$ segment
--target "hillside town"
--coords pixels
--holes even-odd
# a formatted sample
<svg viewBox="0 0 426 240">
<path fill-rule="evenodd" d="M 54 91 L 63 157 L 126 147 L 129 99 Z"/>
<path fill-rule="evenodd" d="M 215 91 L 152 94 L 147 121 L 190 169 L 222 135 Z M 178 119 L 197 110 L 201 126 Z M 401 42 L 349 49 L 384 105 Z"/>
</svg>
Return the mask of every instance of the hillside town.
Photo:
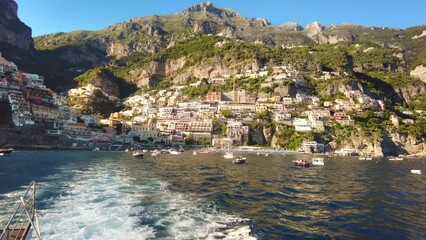
<svg viewBox="0 0 426 240">
<path fill-rule="evenodd" d="M 350 91 L 333 101 L 322 101 L 316 96 L 298 93 L 293 97 L 276 95 L 261 91 L 256 95 L 249 94 L 246 90 L 235 87 L 235 82 L 241 79 L 253 79 L 264 77 L 260 88 L 277 87 L 288 81 L 302 89 L 307 83 L 302 72 L 289 65 L 265 67 L 256 71 L 249 70 L 234 76 L 216 76 L 206 80 L 198 80 L 187 85 L 175 85 L 165 90 L 154 90 L 129 97 L 122 102 L 123 110 L 112 113 L 107 118 L 97 115 L 82 114 L 79 106 L 68 106 L 67 99 L 71 97 L 80 99 L 93 98 L 99 94 L 108 97 L 106 93 L 91 84 L 70 90 L 64 93 L 56 94 L 44 85 L 44 78 L 36 74 L 20 72 L 15 64 L 2 58 L 0 65 L 0 101 L 9 103 L 12 114 L 12 120 L 10 126 L 16 129 L 42 128 L 43 134 L 60 139 L 60 146 L 89 149 L 97 148 L 106 149 L 121 149 L 144 146 L 174 146 L 193 145 L 212 146 L 220 148 L 226 148 L 247 145 L 262 145 L 280 149 L 279 145 L 263 140 L 250 143 L 249 134 L 256 122 L 260 121 L 257 115 L 264 113 L 270 114 L 272 123 L 293 126 L 295 131 L 303 133 L 310 132 L 322 133 L 335 124 L 342 126 L 350 126 L 356 123 L 349 113 L 360 112 L 370 109 L 380 112 L 387 108 L 382 99 L 373 99 L 360 91 Z M 210 92 L 202 99 L 190 100 L 182 94 L 185 89 L 198 87 L 203 84 L 219 85 L 234 84 L 231 92 Z M 327 144 L 306 139 L 292 150 L 311 152 L 334 151 Z M 357 149 L 339 149 L 343 154 L 358 154 Z M 338 73 L 323 72 L 321 78 L 329 78 Z M 393 123 L 398 125 L 398 118 Z"/>
</svg>

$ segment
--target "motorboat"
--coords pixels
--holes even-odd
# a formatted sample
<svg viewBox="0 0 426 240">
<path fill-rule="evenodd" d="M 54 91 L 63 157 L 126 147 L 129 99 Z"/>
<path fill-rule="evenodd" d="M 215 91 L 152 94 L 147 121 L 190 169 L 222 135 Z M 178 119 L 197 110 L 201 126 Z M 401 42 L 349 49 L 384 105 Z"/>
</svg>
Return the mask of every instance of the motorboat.
<svg viewBox="0 0 426 240">
<path fill-rule="evenodd" d="M 32 239 L 33 231 L 36 235 L 36 240 L 42 240 L 37 213 L 36 204 L 35 190 L 36 188 L 33 180 L 23 196 L 21 196 L 16 208 L 13 214 L 5 227 L 0 227 L 0 240 L 10 240 L 15 239 L 24 240 L 28 240 Z"/>
<path fill-rule="evenodd" d="M 317 166 L 323 166 L 324 164 L 324 158 L 320 157 L 315 157 L 317 158 L 313 158 L 311 159 L 312 165 Z"/>
<path fill-rule="evenodd" d="M 372 160 L 372 157 L 368 157 L 364 156 L 363 157 L 359 157 L 359 160 Z"/>
<path fill-rule="evenodd" d="M 161 151 L 157 150 L 155 150 L 151 153 L 151 157 L 152 155 L 153 157 L 161 155 Z"/>
<path fill-rule="evenodd" d="M 234 157 L 233 152 L 226 152 L 223 157 L 226 159 L 233 159 Z"/>
<path fill-rule="evenodd" d="M 7 155 L 12 153 L 14 150 L 13 148 L 1 148 L 0 151 L 0 153 L 4 154 L 2 155 Z"/>
<path fill-rule="evenodd" d="M 193 155 L 197 155 L 197 152 L 195 151 L 194 150 Z"/>
<path fill-rule="evenodd" d="M 173 149 L 168 152 L 173 155 L 177 155 L 181 154 L 181 152 L 177 150 Z"/>
<path fill-rule="evenodd" d="M 246 159 L 246 157 L 239 156 L 231 162 L 234 164 L 241 164 L 245 163 Z"/>
<path fill-rule="evenodd" d="M 304 167 L 310 167 L 310 162 L 304 159 L 296 159 L 298 160 L 294 160 L 293 163 L 295 166 Z"/>
<path fill-rule="evenodd" d="M 411 173 L 416 174 L 422 174 L 421 170 L 412 169 L 411 171 L 410 169 Z"/>
<path fill-rule="evenodd" d="M 143 151 L 139 150 L 135 151 L 134 151 L 132 155 L 134 156 L 132 157 L 139 158 L 143 158 L 144 156 L 144 155 Z"/>
<path fill-rule="evenodd" d="M 401 157 L 392 157 L 388 159 L 391 161 L 400 161 L 405 160 Z"/>
</svg>

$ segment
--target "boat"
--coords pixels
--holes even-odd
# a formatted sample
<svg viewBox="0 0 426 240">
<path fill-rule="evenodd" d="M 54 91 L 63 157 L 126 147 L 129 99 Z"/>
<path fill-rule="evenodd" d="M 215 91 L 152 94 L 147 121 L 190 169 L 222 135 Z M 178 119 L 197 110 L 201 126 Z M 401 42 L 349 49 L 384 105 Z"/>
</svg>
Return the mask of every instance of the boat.
<svg viewBox="0 0 426 240">
<path fill-rule="evenodd" d="M 144 156 L 144 155 L 143 151 L 137 150 L 138 151 L 134 151 L 132 155 L 134 156 L 132 157 L 139 158 L 143 158 Z"/>
<path fill-rule="evenodd" d="M 101 148 L 97 147 L 92 150 L 93 151 L 100 151 L 100 149 Z"/>
<path fill-rule="evenodd" d="M 173 149 L 168 152 L 173 155 L 177 155 L 181 154 L 181 152 L 177 150 Z"/>
<path fill-rule="evenodd" d="M 234 164 L 241 164 L 245 163 L 246 159 L 246 157 L 239 156 L 231 162 Z"/>
<path fill-rule="evenodd" d="M 5 154 L 4 153 L 0 153 L 0 156 L 4 156 Z"/>
<path fill-rule="evenodd" d="M 296 159 L 298 160 L 294 160 L 293 163 L 295 166 L 304 167 L 310 167 L 310 162 L 304 159 Z"/>
<path fill-rule="evenodd" d="M 197 155 L 197 152 L 195 151 L 194 150 L 193 155 Z"/>
<path fill-rule="evenodd" d="M 388 159 L 391 161 L 400 161 L 405 160 L 401 157 L 392 157 Z"/>
<path fill-rule="evenodd" d="M 233 159 L 234 157 L 233 152 L 226 152 L 223 157 L 226 159 Z"/>
<path fill-rule="evenodd" d="M 314 158 L 311 159 L 312 165 L 317 166 L 323 166 L 324 164 L 324 158 L 318 157 Z"/>
<path fill-rule="evenodd" d="M 151 153 L 151 157 L 152 155 L 153 157 L 161 155 L 161 151 L 157 150 L 155 150 Z"/>
<path fill-rule="evenodd" d="M 365 160 L 370 161 L 372 160 L 372 157 L 366 157 Z"/>
<path fill-rule="evenodd" d="M 32 181 L 29 186 L 24 195 L 25 196 L 20 197 L 20 200 L 13 214 L 7 224 L 4 228 L 0 228 L 0 240 L 13 240 L 11 239 L 28 240 L 32 239 L 32 233 L 35 232 L 37 240 L 41 240 L 42 239 L 40 230 L 35 201 L 36 200 L 35 195 L 35 181 Z"/>
<path fill-rule="evenodd" d="M 14 150 L 13 148 L 1 148 L 0 151 L 0 153 L 3 153 L 3 155 L 7 155 L 12 153 Z"/>
<path fill-rule="evenodd" d="M 421 170 L 412 169 L 411 171 L 410 169 L 411 173 L 416 174 L 422 174 Z"/>
</svg>

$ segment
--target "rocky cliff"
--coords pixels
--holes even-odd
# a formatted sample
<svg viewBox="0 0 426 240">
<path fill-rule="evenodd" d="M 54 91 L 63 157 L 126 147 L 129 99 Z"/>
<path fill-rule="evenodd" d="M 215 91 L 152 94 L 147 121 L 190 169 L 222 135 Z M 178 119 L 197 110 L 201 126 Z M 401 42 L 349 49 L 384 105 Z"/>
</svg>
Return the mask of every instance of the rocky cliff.
<svg viewBox="0 0 426 240">
<path fill-rule="evenodd" d="M 18 7 L 15 1 L 11 0 L 0 0 L 0 51 L 4 51 L 5 44 L 7 45 L 21 49 L 32 50 L 34 46 L 34 43 L 32 37 L 32 31 L 30 27 L 21 22 L 17 15 Z"/>
</svg>

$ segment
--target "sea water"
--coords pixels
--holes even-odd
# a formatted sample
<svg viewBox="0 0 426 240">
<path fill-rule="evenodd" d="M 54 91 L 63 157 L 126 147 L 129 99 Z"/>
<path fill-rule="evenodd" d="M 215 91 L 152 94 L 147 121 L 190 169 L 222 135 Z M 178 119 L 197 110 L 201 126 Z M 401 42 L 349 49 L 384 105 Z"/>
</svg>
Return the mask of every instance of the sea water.
<svg viewBox="0 0 426 240">
<path fill-rule="evenodd" d="M 426 239 L 426 180 L 424 175 L 410 174 L 411 169 L 425 170 L 426 159 L 410 159 L 398 162 L 381 159 L 370 161 L 360 161 L 355 158 L 325 158 L 325 166 L 306 168 L 296 168 L 291 165 L 296 156 L 246 154 L 247 164 L 235 165 L 229 160 L 222 158 L 223 153 L 198 154 L 194 156 L 191 151 L 178 155 L 163 154 L 159 157 L 133 158 L 130 153 L 110 152 L 48 151 L 32 152 L 18 151 L 7 157 L 0 157 L 0 226 L 6 223 L 21 195 L 32 179 L 37 183 L 37 205 L 43 239 L 232 239 Z"/>
</svg>

